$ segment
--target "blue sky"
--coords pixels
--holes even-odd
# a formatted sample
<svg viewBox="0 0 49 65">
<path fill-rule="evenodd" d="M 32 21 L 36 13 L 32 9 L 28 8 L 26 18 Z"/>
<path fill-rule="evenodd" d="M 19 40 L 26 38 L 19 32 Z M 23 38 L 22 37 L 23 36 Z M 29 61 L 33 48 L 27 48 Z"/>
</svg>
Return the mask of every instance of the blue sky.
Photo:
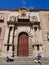
<svg viewBox="0 0 49 65">
<path fill-rule="evenodd" d="M 49 9 L 49 0 L 0 0 L 0 9 L 15 9 L 23 7 L 36 9 Z"/>
</svg>

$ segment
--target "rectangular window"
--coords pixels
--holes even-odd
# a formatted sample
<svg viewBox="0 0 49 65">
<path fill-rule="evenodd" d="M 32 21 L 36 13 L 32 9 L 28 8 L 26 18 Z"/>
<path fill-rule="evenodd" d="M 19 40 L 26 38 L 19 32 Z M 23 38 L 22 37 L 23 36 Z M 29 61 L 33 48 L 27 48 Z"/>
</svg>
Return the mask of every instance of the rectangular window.
<svg viewBox="0 0 49 65">
<path fill-rule="evenodd" d="M 4 14 L 2 13 L 0 13 L 0 22 L 4 22 Z"/>
<path fill-rule="evenodd" d="M 39 45 L 37 45 L 37 49 L 39 52 Z"/>
<path fill-rule="evenodd" d="M 34 27 L 34 31 L 37 31 L 37 27 Z"/>
<path fill-rule="evenodd" d="M 0 26 L 0 37 L 1 35 L 2 28 Z"/>
<path fill-rule="evenodd" d="M 49 33 L 47 33 L 47 38 L 49 42 Z"/>
</svg>

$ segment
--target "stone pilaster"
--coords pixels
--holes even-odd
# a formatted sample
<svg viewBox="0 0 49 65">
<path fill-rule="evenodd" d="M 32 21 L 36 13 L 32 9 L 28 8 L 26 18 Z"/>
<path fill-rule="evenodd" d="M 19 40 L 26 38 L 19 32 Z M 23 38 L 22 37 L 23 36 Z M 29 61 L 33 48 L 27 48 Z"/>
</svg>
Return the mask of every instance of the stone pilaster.
<svg viewBox="0 0 49 65">
<path fill-rule="evenodd" d="M 18 40 L 18 36 L 16 32 L 15 31 L 14 36 L 14 46 L 15 44 L 14 56 L 17 57 L 17 48 Z M 16 31 L 16 29 L 14 30 Z"/>
<path fill-rule="evenodd" d="M 29 57 L 32 57 L 33 55 L 33 47 L 32 47 L 34 40 L 33 39 L 34 29 L 32 29 L 32 35 L 29 35 L 29 40 L 28 38 L 29 44 Z"/>
<path fill-rule="evenodd" d="M 8 40 L 9 32 L 10 29 L 7 25 L 6 30 L 4 40 L 4 42 L 2 52 L 2 56 L 6 56 L 7 54 L 7 46 L 4 45 L 7 44 Z"/>
<path fill-rule="evenodd" d="M 9 41 L 9 45 L 11 44 L 11 46 L 9 46 L 9 50 L 10 51 L 8 51 L 10 56 L 14 55 L 13 54 L 13 53 L 12 49 L 14 44 L 13 41 L 14 29 L 14 24 L 13 26 L 9 26 L 9 27 L 13 27 L 12 28 L 10 32 Z"/>
</svg>

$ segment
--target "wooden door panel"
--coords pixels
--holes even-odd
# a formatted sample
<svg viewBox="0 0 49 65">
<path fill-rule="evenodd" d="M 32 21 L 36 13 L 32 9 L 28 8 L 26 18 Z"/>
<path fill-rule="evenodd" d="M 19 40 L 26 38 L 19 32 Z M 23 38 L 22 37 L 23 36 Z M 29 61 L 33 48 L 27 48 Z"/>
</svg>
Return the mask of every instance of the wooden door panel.
<svg viewBox="0 0 49 65">
<path fill-rule="evenodd" d="M 29 54 L 29 49 L 28 36 L 25 34 L 23 34 L 19 36 L 18 49 L 18 56 L 28 56 Z"/>
</svg>

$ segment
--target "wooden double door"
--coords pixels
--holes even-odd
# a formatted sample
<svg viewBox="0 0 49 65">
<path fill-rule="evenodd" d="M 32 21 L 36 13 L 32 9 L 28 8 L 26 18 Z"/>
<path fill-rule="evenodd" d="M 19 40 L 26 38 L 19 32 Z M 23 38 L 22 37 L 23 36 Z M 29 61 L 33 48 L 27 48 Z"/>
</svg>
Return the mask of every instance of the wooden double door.
<svg viewBox="0 0 49 65">
<path fill-rule="evenodd" d="M 28 36 L 26 33 L 21 33 L 19 36 L 18 40 L 17 53 L 18 56 L 29 56 L 29 44 L 28 41 L 29 43 Z"/>
</svg>

